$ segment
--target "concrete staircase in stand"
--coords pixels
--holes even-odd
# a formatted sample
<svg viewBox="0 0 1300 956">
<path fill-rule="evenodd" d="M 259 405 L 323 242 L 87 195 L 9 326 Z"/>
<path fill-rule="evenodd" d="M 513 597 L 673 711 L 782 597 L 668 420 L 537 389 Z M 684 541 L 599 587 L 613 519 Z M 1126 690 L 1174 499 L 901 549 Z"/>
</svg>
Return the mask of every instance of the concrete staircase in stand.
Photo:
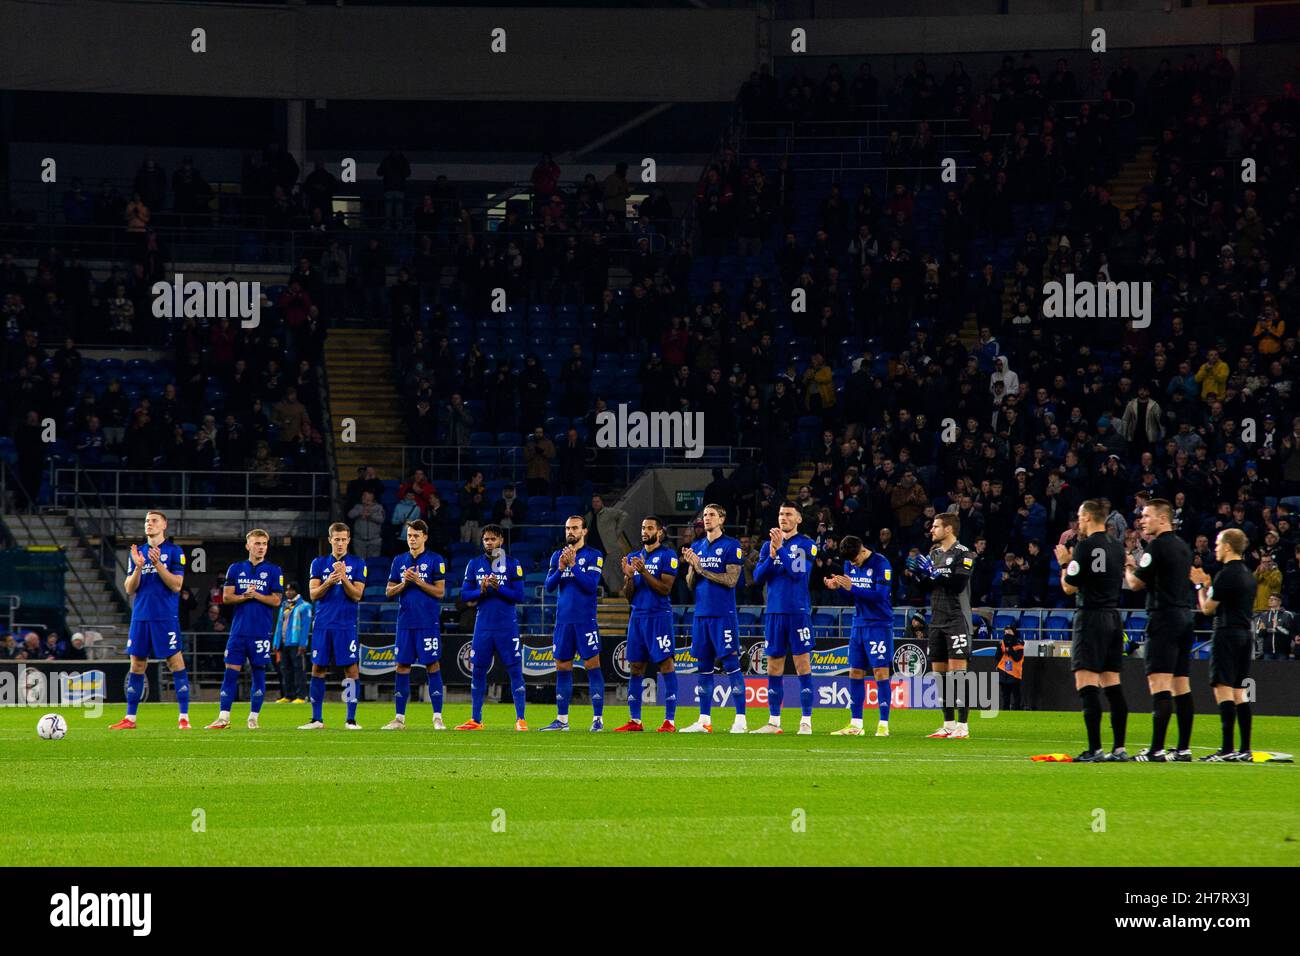
<svg viewBox="0 0 1300 956">
<path fill-rule="evenodd" d="M 358 466 L 374 465 L 381 479 L 403 479 L 401 449 L 382 450 L 367 446 L 404 444 L 406 440 L 395 369 L 391 360 L 389 335 L 386 331 L 369 329 L 333 329 L 326 340 L 325 356 L 329 409 L 334 437 L 334 449 L 340 490 L 356 477 Z M 344 421 L 347 417 L 356 422 L 356 443 L 340 441 Z"/>
<path fill-rule="evenodd" d="M 54 547 L 63 550 L 67 561 L 64 580 L 68 628 L 72 631 L 92 630 L 101 633 L 104 644 L 125 648 L 130 616 L 119 603 L 114 592 L 115 585 L 100 566 L 90 548 L 84 545 L 70 516 L 64 513 L 48 512 L 41 515 L 6 514 L 4 520 L 19 547 Z"/>
</svg>

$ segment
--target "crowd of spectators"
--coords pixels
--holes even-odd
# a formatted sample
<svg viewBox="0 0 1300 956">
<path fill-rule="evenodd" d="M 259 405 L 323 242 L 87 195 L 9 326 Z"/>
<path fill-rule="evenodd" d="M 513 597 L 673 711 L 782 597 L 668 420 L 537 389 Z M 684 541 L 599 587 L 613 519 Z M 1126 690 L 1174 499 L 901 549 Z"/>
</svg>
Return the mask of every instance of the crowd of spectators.
<svg viewBox="0 0 1300 956">
<path fill-rule="evenodd" d="M 707 443 L 757 449 L 729 476 L 734 523 L 760 541 L 799 464 L 810 461 L 814 472 L 798 491 L 807 530 L 823 541 L 823 566 L 843 533 L 861 534 L 901 567 L 937 509 L 962 513 L 962 540 L 982 555 L 978 601 L 1032 606 L 1056 602 L 1051 549 L 1069 533 L 1072 510 L 1087 496 L 1110 501 L 1116 535 L 1126 536 L 1141 493 L 1175 500 L 1179 529 L 1207 565 L 1214 533 L 1239 526 L 1251 540 L 1249 559 L 1294 607 L 1300 588 L 1300 398 L 1292 386 L 1297 370 L 1295 262 L 1300 261 L 1300 200 L 1295 169 L 1300 103 L 1294 92 L 1235 103 L 1233 67 L 1217 48 L 1203 65 L 1195 53 L 1142 79 L 1126 56 L 1107 75 L 1096 57 L 1077 75 L 1068 59 L 1041 70 L 1029 52 L 974 81 L 959 62 L 938 77 L 923 62 L 882 84 L 866 65 L 849 78 L 833 65 L 823 77 L 753 75 L 740 94 L 747 118 L 852 119 L 874 103 L 888 126 L 878 152 L 882 166 L 934 166 L 939 158 L 935 120 L 966 121 L 961 178 L 947 185 L 934 176 L 824 180 L 789 156 L 770 162 L 725 148 L 704 173 L 694 199 L 691 239 L 671 227 L 679 213 L 658 189 L 629 216 L 626 166 L 565 194 L 559 164 L 545 155 L 533 172 L 534 198 L 485 237 L 441 179 L 409 210 L 411 164 L 396 150 L 381 161 L 387 225 L 413 228 L 413 248 L 387 248 L 383 236 L 341 244 L 323 198 L 333 195 L 328 173 L 317 169 L 300 184 L 281 151 L 249 162 L 271 216 L 284 202 L 318 228 L 320 247 L 299 264 L 284 311 L 285 339 L 247 339 L 245 329 L 171 331 L 181 370 L 219 368 L 229 396 L 266 408 L 289 394 L 284 367 L 312 373 L 325 323 L 320 305 L 355 290 L 360 314 L 389 327 L 412 442 L 468 446 L 475 431 L 525 434 L 526 466 L 513 493 L 576 494 L 604 463 L 590 445 L 595 414 L 620 398 L 635 397 L 644 410 L 704 411 Z M 521 346 L 504 361 L 474 339 L 455 345 L 449 303 L 489 326 L 488 298 L 502 287 L 513 305 L 592 306 L 557 375 Z M 1043 285 L 1065 279 L 1151 282 L 1153 324 L 1045 318 Z M 382 551 L 405 515 L 428 517 L 446 504 L 406 487 L 390 509 L 362 475 L 344 506 L 359 547 Z M 1117 209 L 1106 184 L 1131 153 L 1137 131 L 1155 138 L 1154 177 L 1131 210 Z M 457 521 L 438 522 L 444 540 L 462 540 L 469 512 L 485 522 L 503 503 L 485 492 L 491 473 L 463 482 Z M 110 328 L 140 316 L 129 274 L 108 288 L 89 283 Z M 605 350 L 638 357 L 641 369 L 604 395 L 592 387 L 592 355 Z M 700 274 L 717 276 L 721 257 L 741 256 L 753 276 L 740 293 L 720 279 L 699 290 Z M 39 323 L 5 320 L 11 344 L 34 324 L 41 342 L 65 328 L 46 305 Z M 631 274 L 626 289 L 610 289 L 609 266 L 616 261 Z M 546 401 L 570 426 L 547 434 Z M 1242 158 L 1255 159 L 1255 181 L 1241 182 Z M 789 314 L 794 291 L 804 293 L 806 314 Z M 898 573 L 901 599 L 912 584 Z"/>
<path fill-rule="evenodd" d="M 84 637 L 79 633 L 72 635 L 70 639 L 64 638 L 59 632 L 50 630 L 43 637 L 33 630 L 21 634 L 7 633 L 0 635 L 0 660 L 29 661 L 59 660 L 64 661 L 83 661 L 87 659 L 87 654 Z"/>
</svg>

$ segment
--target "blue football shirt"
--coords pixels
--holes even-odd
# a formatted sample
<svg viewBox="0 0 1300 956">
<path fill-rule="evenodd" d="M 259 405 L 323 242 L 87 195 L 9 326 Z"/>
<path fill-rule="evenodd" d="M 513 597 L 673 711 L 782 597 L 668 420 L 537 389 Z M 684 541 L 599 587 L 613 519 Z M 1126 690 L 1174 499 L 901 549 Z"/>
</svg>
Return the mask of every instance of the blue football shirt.
<svg viewBox="0 0 1300 956">
<path fill-rule="evenodd" d="M 138 546 L 144 556 L 139 586 L 135 594 L 132 606 L 132 619 L 138 621 L 176 621 L 179 616 L 179 593 L 171 590 L 158 575 L 153 562 L 148 556 L 150 545 L 145 541 Z M 166 541 L 159 545 L 159 565 L 170 573 L 184 575 L 186 560 L 183 550 L 172 542 Z M 135 572 L 135 562 L 128 557 L 128 574 Z"/>
<path fill-rule="evenodd" d="M 252 590 L 262 594 L 284 593 L 283 573 L 279 567 L 264 560 L 257 564 L 245 560 L 231 565 L 227 572 L 224 584 L 235 589 L 237 594 Z M 279 610 L 251 599 L 236 605 L 230 632 L 231 636 L 270 637 Z"/>
<path fill-rule="evenodd" d="M 704 537 L 691 544 L 691 550 L 700 556 L 700 569 L 722 574 L 730 566 L 743 565 L 741 546 L 736 538 L 723 534 L 711 543 Z M 718 617 L 734 615 L 737 611 L 736 600 L 736 590 L 708 580 L 697 574 L 696 593 L 694 617 Z"/>
</svg>

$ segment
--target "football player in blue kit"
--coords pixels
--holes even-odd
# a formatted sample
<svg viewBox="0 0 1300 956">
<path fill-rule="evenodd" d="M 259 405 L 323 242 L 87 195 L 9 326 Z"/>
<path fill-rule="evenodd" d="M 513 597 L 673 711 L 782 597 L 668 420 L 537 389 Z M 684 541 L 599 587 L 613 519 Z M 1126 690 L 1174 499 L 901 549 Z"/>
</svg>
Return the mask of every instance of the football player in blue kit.
<svg viewBox="0 0 1300 956">
<path fill-rule="evenodd" d="M 600 667 L 600 641 L 597 622 L 597 590 L 603 571 L 603 554 L 586 544 L 588 530 L 584 517 L 570 515 L 565 522 L 565 547 L 552 554 L 544 587 L 548 593 L 559 592 L 556 621 L 553 639 L 553 653 L 557 669 L 556 700 L 558 717 L 541 731 L 569 731 L 568 714 L 573 685 L 573 664 L 575 656 L 581 658 L 586 669 L 593 712 L 592 732 L 603 731 L 604 677 Z"/>
<path fill-rule="evenodd" d="M 482 532 L 483 554 L 476 557 L 467 564 L 460 594 L 461 600 L 477 608 L 471 653 L 473 664 L 471 688 L 472 718 L 454 729 L 461 730 L 483 730 L 483 706 L 487 688 L 487 674 L 496 656 L 507 669 L 516 711 L 516 732 L 528 731 L 525 719 L 526 691 L 522 671 L 520 637 L 516 607 L 524 598 L 522 565 L 503 550 L 504 532 L 499 525 L 486 525 Z"/>
<path fill-rule="evenodd" d="M 446 730 L 442 717 L 443 681 L 440 669 L 441 649 L 440 621 L 441 601 L 445 595 L 446 562 L 442 556 L 426 549 L 428 525 L 419 519 L 406 523 L 407 551 L 393 559 L 385 595 L 391 599 L 396 597 L 399 605 L 396 634 L 395 717 L 382 730 L 405 730 L 405 716 L 410 694 L 410 675 L 413 664 L 418 661 L 426 670 L 429 698 L 432 705 L 434 730 Z"/>
<path fill-rule="evenodd" d="M 778 510 L 778 527 L 769 530 L 769 540 L 762 547 L 753 574 L 754 582 L 766 585 L 765 648 L 767 659 L 769 721 L 751 732 L 757 734 L 782 734 L 781 723 L 786 657 L 792 655 L 800 686 L 801 717 L 798 734 L 811 734 L 814 691 L 811 669 L 813 641 L 809 584 L 812 563 L 817 554 L 815 541 L 798 532 L 803 514 L 796 505 L 787 501 Z"/>
<path fill-rule="evenodd" d="M 355 716 L 359 699 L 359 663 L 358 606 L 364 593 L 367 567 L 361 558 L 347 554 L 352 532 L 345 523 L 335 522 L 329 526 L 328 532 L 331 554 L 314 559 L 311 566 L 309 592 L 315 611 L 311 643 L 312 671 L 310 686 L 312 720 L 298 728 L 305 730 L 324 729 L 323 706 L 326 689 L 326 680 L 331 664 L 344 668 L 343 698 L 347 706 L 345 729 L 361 730 Z"/>
<path fill-rule="evenodd" d="M 161 511 L 148 511 L 145 517 L 145 549 L 133 543 L 124 588 L 128 596 L 134 596 L 127 648 L 131 661 L 127 684 L 127 708 L 125 717 L 108 729 L 113 730 L 135 729 L 138 706 L 144 695 L 147 665 L 150 659 L 164 659 L 170 669 L 179 710 L 178 729 L 189 730 L 188 707 L 190 693 L 187 672 L 180 644 L 179 602 L 186 562 L 184 553 L 175 543 L 166 541 L 167 518 Z"/>
<path fill-rule="evenodd" d="M 739 625 L 735 592 L 743 567 L 742 549 L 737 539 L 724 534 L 725 509 L 715 504 L 708 504 L 703 510 L 702 519 L 705 535 L 691 545 L 682 556 L 687 565 L 687 582 L 696 592 L 692 631 L 692 654 L 699 662 L 698 691 L 700 714 L 696 722 L 681 729 L 681 733 L 712 733 L 711 713 L 715 666 L 719 663 L 730 682 L 735 711 L 731 734 L 748 733 L 745 715 L 745 686 L 740 661 Z"/>
<path fill-rule="evenodd" d="M 876 737 L 889 737 L 889 714 L 891 698 L 891 672 L 894 652 L 893 637 L 893 614 L 891 596 L 892 566 L 883 554 L 871 551 L 858 537 L 850 535 L 841 540 L 840 556 L 844 561 L 844 573 L 826 578 L 827 588 L 849 590 L 855 603 L 849 650 L 851 720 L 847 727 L 834 731 L 834 735 L 863 736 L 863 714 L 866 690 L 865 684 L 866 670 L 871 669 L 876 683 L 879 713 Z"/>
<path fill-rule="evenodd" d="M 219 717 L 205 729 L 220 730 L 230 727 L 231 708 L 237 697 L 239 675 L 245 662 L 249 663 L 252 673 L 248 729 L 258 730 L 259 713 L 265 698 L 266 670 L 270 664 L 273 631 L 284 590 L 283 573 L 279 567 L 266 561 L 270 534 L 257 527 L 246 534 L 247 560 L 232 564 L 226 574 L 223 591 L 223 605 L 234 607 L 234 614 L 225 652 L 225 668 L 220 693 Z"/>
<path fill-rule="evenodd" d="M 641 524 L 642 549 L 625 556 L 622 565 L 624 580 L 623 594 L 631 604 L 627 635 L 626 654 L 630 675 L 628 691 L 629 721 L 614 732 L 642 732 L 642 692 L 647 662 L 653 663 L 664 679 L 665 720 L 657 732 L 676 732 L 677 676 L 675 670 L 675 642 L 670 593 L 678 575 L 679 561 L 675 552 L 662 544 L 664 529 L 659 517 L 647 516 Z"/>
</svg>

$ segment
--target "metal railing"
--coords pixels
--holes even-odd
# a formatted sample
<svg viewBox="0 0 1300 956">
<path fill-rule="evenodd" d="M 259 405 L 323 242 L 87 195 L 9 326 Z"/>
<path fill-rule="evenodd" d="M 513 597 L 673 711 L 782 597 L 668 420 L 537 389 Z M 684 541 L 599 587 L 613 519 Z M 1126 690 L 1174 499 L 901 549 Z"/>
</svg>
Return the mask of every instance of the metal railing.
<svg viewBox="0 0 1300 956">
<path fill-rule="evenodd" d="M 518 483 L 526 481 L 528 466 L 523 445 L 447 445 L 357 444 L 349 447 L 357 452 L 388 460 L 401 456 L 400 475 L 384 476 L 406 481 L 416 469 L 423 469 L 430 480 L 466 482 L 476 471 L 482 471 L 488 480 L 503 479 Z M 635 474 L 645 468 L 698 468 L 731 467 L 757 459 L 761 449 L 748 446 L 703 446 L 698 457 L 688 457 L 685 449 L 651 449 L 601 448 L 588 443 L 585 447 L 586 478 L 589 482 L 609 484 L 619 480 L 626 486 Z M 553 468 L 552 487 L 557 484 Z"/>
<path fill-rule="evenodd" d="M 183 521 L 193 512 L 236 511 L 245 523 L 252 517 L 267 511 L 307 512 L 314 522 L 328 522 L 332 474 L 324 472 L 290 472 L 155 470 L 143 473 L 123 469 L 63 467 L 50 463 L 51 498 L 55 506 L 73 509 L 84 506 L 93 497 L 97 510 L 114 514 L 113 533 L 121 532 L 116 518 L 124 511 L 142 512 L 150 508 L 166 509 L 170 519 Z"/>
</svg>

